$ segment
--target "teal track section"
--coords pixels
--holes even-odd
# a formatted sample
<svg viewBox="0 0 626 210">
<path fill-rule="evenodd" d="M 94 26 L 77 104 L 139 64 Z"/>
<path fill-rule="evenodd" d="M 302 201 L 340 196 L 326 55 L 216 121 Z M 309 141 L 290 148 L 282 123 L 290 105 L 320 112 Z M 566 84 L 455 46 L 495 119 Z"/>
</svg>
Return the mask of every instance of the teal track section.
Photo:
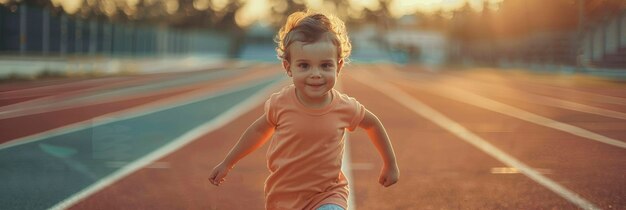
<svg viewBox="0 0 626 210">
<path fill-rule="evenodd" d="M 161 110 L 144 115 L 100 124 L 16 146 L 0 150 L 0 209 L 47 209 L 134 161 L 171 142 L 187 132 L 215 118 L 246 99 L 256 94 L 262 89 L 280 81 L 282 77 L 273 77 L 248 86 L 223 93 L 219 93 L 194 102 Z"/>
</svg>

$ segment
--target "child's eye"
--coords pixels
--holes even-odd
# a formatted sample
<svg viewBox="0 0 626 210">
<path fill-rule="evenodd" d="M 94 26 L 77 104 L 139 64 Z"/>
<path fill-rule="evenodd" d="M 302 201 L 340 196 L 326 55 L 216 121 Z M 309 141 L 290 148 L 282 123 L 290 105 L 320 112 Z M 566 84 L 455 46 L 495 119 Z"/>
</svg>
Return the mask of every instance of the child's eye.
<svg viewBox="0 0 626 210">
<path fill-rule="evenodd" d="M 326 69 L 330 69 L 334 67 L 335 66 L 331 63 L 324 63 L 326 64 L 322 64 L 322 68 Z"/>
<path fill-rule="evenodd" d="M 299 66 L 297 67 L 304 69 L 308 68 L 310 66 L 306 63 L 301 63 L 297 65 Z"/>
</svg>

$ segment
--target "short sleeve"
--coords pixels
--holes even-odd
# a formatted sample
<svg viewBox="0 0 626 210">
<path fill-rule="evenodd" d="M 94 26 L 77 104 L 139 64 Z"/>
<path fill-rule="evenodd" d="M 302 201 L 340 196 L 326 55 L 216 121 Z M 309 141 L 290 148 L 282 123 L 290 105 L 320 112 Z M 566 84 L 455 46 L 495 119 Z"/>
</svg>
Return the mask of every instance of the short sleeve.
<svg viewBox="0 0 626 210">
<path fill-rule="evenodd" d="M 272 99 L 275 97 L 271 97 L 265 102 L 264 109 L 264 113 L 266 117 L 267 122 L 271 125 L 274 126 L 276 126 L 277 122 L 275 114 L 275 107 L 273 106 Z"/>
<path fill-rule="evenodd" d="M 356 100 L 357 99 L 351 98 L 351 100 L 350 100 L 353 106 L 355 111 L 350 124 L 348 128 L 349 131 L 354 131 L 361 122 L 363 120 L 365 113 L 365 107 Z"/>
</svg>

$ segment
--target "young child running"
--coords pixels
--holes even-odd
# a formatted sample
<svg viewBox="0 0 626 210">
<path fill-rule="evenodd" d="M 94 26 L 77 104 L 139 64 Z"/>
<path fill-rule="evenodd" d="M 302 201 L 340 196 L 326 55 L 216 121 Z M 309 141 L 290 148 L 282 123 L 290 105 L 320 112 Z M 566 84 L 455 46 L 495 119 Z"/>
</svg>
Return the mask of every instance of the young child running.
<svg viewBox="0 0 626 210">
<path fill-rule="evenodd" d="M 308 11 L 294 13 L 289 16 L 287 22 L 280 30 L 276 37 L 278 55 L 287 74 L 292 80 L 293 84 L 272 95 L 265 103 L 264 112 L 245 132 L 223 161 L 214 168 L 209 179 L 215 185 L 219 186 L 229 172 L 239 160 L 263 145 L 267 140 L 271 139 L 267 154 L 267 165 L 271 173 L 265 182 L 265 208 L 272 210 L 329 209 L 334 210 L 347 209 L 348 183 L 341 170 L 344 141 L 343 137 L 346 130 L 352 131 L 359 127 L 365 129 L 372 142 L 382 157 L 384 163 L 379 179 L 380 184 L 387 187 L 397 183 L 399 176 L 399 171 L 392 146 L 383 126 L 376 116 L 362 106 L 357 100 L 333 89 L 337 78 L 352 48 L 343 22 L 333 16 Z"/>
</svg>

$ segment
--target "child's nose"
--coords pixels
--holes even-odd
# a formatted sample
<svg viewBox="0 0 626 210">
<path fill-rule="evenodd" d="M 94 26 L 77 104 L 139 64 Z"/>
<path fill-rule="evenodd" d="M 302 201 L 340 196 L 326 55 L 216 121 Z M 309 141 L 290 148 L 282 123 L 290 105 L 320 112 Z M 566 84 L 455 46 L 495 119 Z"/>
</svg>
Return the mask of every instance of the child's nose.
<svg viewBox="0 0 626 210">
<path fill-rule="evenodd" d="M 318 68 L 314 68 L 311 73 L 311 76 L 316 77 L 321 77 L 321 70 Z"/>
</svg>

